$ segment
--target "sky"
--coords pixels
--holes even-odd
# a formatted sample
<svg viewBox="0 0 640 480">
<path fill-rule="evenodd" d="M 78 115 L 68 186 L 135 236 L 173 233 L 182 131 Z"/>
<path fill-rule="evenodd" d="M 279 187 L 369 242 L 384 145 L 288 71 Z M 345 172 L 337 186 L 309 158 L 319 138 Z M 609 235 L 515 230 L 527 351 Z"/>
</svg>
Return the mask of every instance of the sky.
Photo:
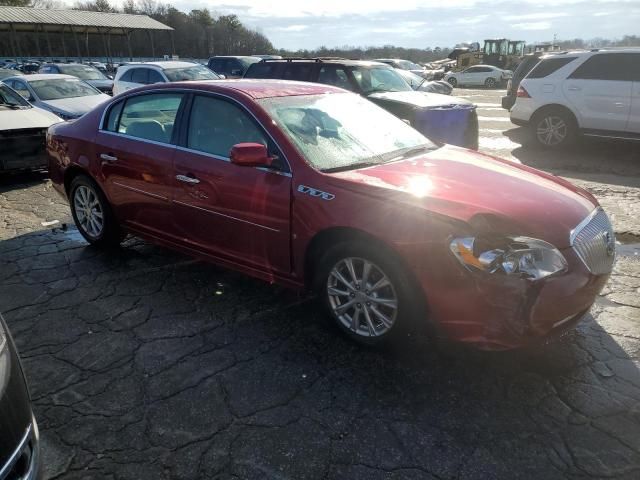
<svg viewBox="0 0 640 480">
<path fill-rule="evenodd" d="M 462 42 L 482 41 L 486 38 L 506 38 L 528 41 L 551 41 L 555 33 L 559 39 L 585 38 L 618 38 L 626 34 L 640 35 L 640 0 L 493 0 L 321 0 L 168 0 L 177 8 L 184 11 L 206 7 L 218 14 L 236 13 L 243 23 L 264 33 L 277 48 L 298 49 L 312 49 L 320 46 L 333 47 L 346 45 L 359 46 L 379 46 L 387 44 L 416 48 L 453 46 Z"/>
</svg>

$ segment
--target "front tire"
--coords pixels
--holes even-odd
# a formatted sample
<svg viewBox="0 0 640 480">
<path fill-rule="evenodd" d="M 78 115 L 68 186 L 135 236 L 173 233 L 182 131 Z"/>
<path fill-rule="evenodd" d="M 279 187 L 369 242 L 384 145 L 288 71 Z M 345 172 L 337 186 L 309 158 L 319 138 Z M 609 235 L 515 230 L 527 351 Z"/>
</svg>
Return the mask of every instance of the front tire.
<svg viewBox="0 0 640 480">
<path fill-rule="evenodd" d="M 447 81 L 454 89 L 457 85 L 457 80 L 453 77 L 451 77 L 447 79 Z"/>
<path fill-rule="evenodd" d="M 102 247 L 113 247 L 119 245 L 122 239 L 121 232 L 107 199 L 100 188 L 92 179 L 85 175 L 78 175 L 71 182 L 69 197 L 72 215 L 77 228 L 82 235 L 90 244 Z"/>
<path fill-rule="evenodd" d="M 531 122 L 532 134 L 539 146 L 550 149 L 566 147 L 574 141 L 577 133 L 577 126 L 575 121 L 572 116 L 561 110 L 553 109 L 555 110 L 548 110 L 535 114 Z"/>
<path fill-rule="evenodd" d="M 409 325 L 410 318 L 417 310 L 415 290 L 405 270 L 392 253 L 383 249 L 361 243 L 342 243 L 332 248 L 322 257 L 316 278 L 316 289 L 330 316 L 342 332 L 355 341 L 368 345 L 375 345 L 386 342 L 395 337 Z"/>
</svg>

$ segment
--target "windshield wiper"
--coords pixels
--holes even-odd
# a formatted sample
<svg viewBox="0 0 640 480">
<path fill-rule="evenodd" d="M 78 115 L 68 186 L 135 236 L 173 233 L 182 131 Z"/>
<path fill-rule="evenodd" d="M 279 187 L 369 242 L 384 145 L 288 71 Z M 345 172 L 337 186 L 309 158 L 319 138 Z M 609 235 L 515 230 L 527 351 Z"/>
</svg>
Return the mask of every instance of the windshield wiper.
<svg viewBox="0 0 640 480">
<path fill-rule="evenodd" d="M 329 168 L 321 169 L 321 172 L 326 173 L 333 173 L 363 168 L 376 166 L 381 164 L 385 162 L 375 161 L 377 162 L 371 161 L 367 161 L 363 162 L 358 162 L 351 164 L 334 167 Z"/>
<path fill-rule="evenodd" d="M 15 104 L 8 103 L 2 102 L 0 102 L 0 107 L 5 107 L 16 110 L 17 109 L 21 109 L 26 106 Z"/>
<path fill-rule="evenodd" d="M 397 151 L 393 157 L 386 162 L 389 162 L 404 159 L 417 155 L 421 153 L 435 149 L 438 146 L 432 145 L 423 145 L 416 147 L 411 147 Z"/>
</svg>

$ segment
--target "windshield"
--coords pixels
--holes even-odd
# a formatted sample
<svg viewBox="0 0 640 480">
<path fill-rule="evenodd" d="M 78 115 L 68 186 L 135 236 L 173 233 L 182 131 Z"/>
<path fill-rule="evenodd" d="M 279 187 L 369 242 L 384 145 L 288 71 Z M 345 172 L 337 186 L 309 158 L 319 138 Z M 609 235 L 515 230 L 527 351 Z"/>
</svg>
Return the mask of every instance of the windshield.
<svg viewBox="0 0 640 480">
<path fill-rule="evenodd" d="M 366 165 L 382 163 L 398 159 L 409 150 L 435 147 L 428 139 L 401 120 L 362 97 L 350 93 L 321 95 L 278 97 L 264 99 L 260 102 L 312 166 L 321 171 L 356 168 Z"/>
<path fill-rule="evenodd" d="M 419 88 L 425 80 L 418 75 L 406 70 L 400 70 L 397 72 L 415 91 Z"/>
<path fill-rule="evenodd" d="M 169 69 L 165 69 L 164 72 L 170 82 L 179 81 L 211 80 L 219 79 L 220 77 L 207 68 L 201 65 L 193 65 L 193 66 Z"/>
<path fill-rule="evenodd" d="M 385 67 L 373 68 L 352 67 L 351 71 L 363 93 L 366 94 L 377 92 L 385 92 L 412 91 L 411 87 L 394 69 Z"/>
<path fill-rule="evenodd" d="M 422 67 L 412 62 L 405 60 L 401 60 L 400 59 L 399 64 L 402 69 L 409 70 L 422 70 Z"/>
<path fill-rule="evenodd" d="M 39 99 L 44 101 L 86 96 L 101 95 L 100 91 L 78 79 L 64 78 L 55 78 L 57 79 L 38 80 L 29 82 Z"/>
<path fill-rule="evenodd" d="M 18 94 L 4 84 L 0 83 L 0 106 L 16 106 L 27 107 L 31 105 L 26 101 Z"/>
<path fill-rule="evenodd" d="M 83 80 L 102 80 L 107 79 L 104 74 L 94 67 L 90 66 L 78 65 L 72 65 L 68 66 L 59 66 L 60 73 L 74 76 Z"/>
</svg>

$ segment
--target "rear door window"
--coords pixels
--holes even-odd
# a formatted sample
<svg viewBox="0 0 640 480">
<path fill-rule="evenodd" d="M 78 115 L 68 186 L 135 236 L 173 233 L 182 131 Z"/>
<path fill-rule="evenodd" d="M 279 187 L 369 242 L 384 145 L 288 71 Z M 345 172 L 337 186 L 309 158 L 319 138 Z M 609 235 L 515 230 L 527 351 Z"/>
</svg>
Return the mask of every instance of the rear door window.
<svg viewBox="0 0 640 480">
<path fill-rule="evenodd" d="M 279 62 L 261 62 L 259 63 L 255 63 L 251 65 L 245 74 L 245 78 L 251 78 L 274 79 L 281 78 L 279 72 L 283 64 Z"/>
<path fill-rule="evenodd" d="M 638 68 L 633 65 L 634 58 L 634 54 L 626 53 L 609 53 L 605 54 L 597 54 L 593 56 L 580 65 L 569 77 L 572 79 L 597 80 L 622 81 L 632 81 L 634 76 L 633 72 Z"/>
<path fill-rule="evenodd" d="M 311 76 L 313 68 L 313 64 L 304 62 L 298 63 L 290 63 L 285 65 L 283 73 L 281 78 L 286 80 L 307 81 L 311 81 Z"/>
<path fill-rule="evenodd" d="M 577 57 L 567 57 L 563 56 L 561 57 L 555 57 L 544 59 L 537 64 L 531 71 L 526 78 L 538 79 L 536 78 L 544 78 L 550 75 L 561 68 L 573 61 Z"/>
<path fill-rule="evenodd" d="M 179 93 L 164 93 L 160 94 L 150 94 L 135 96 L 127 99 L 117 124 L 117 132 L 130 136 L 162 143 L 170 143 L 176 118 L 183 96 Z M 113 107 L 110 113 L 115 115 L 116 107 Z M 111 123 L 111 117 L 108 122 Z"/>
<path fill-rule="evenodd" d="M 126 82 L 132 82 L 132 75 L 133 69 L 129 69 L 131 70 L 127 70 L 120 78 L 119 81 Z"/>
<path fill-rule="evenodd" d="M 148 69 L 148 82 L 149 84 L 160 83 L 165 83 L 165 79 L 162 76 L 158 71 L 152 69 Z"/>
</svg>

